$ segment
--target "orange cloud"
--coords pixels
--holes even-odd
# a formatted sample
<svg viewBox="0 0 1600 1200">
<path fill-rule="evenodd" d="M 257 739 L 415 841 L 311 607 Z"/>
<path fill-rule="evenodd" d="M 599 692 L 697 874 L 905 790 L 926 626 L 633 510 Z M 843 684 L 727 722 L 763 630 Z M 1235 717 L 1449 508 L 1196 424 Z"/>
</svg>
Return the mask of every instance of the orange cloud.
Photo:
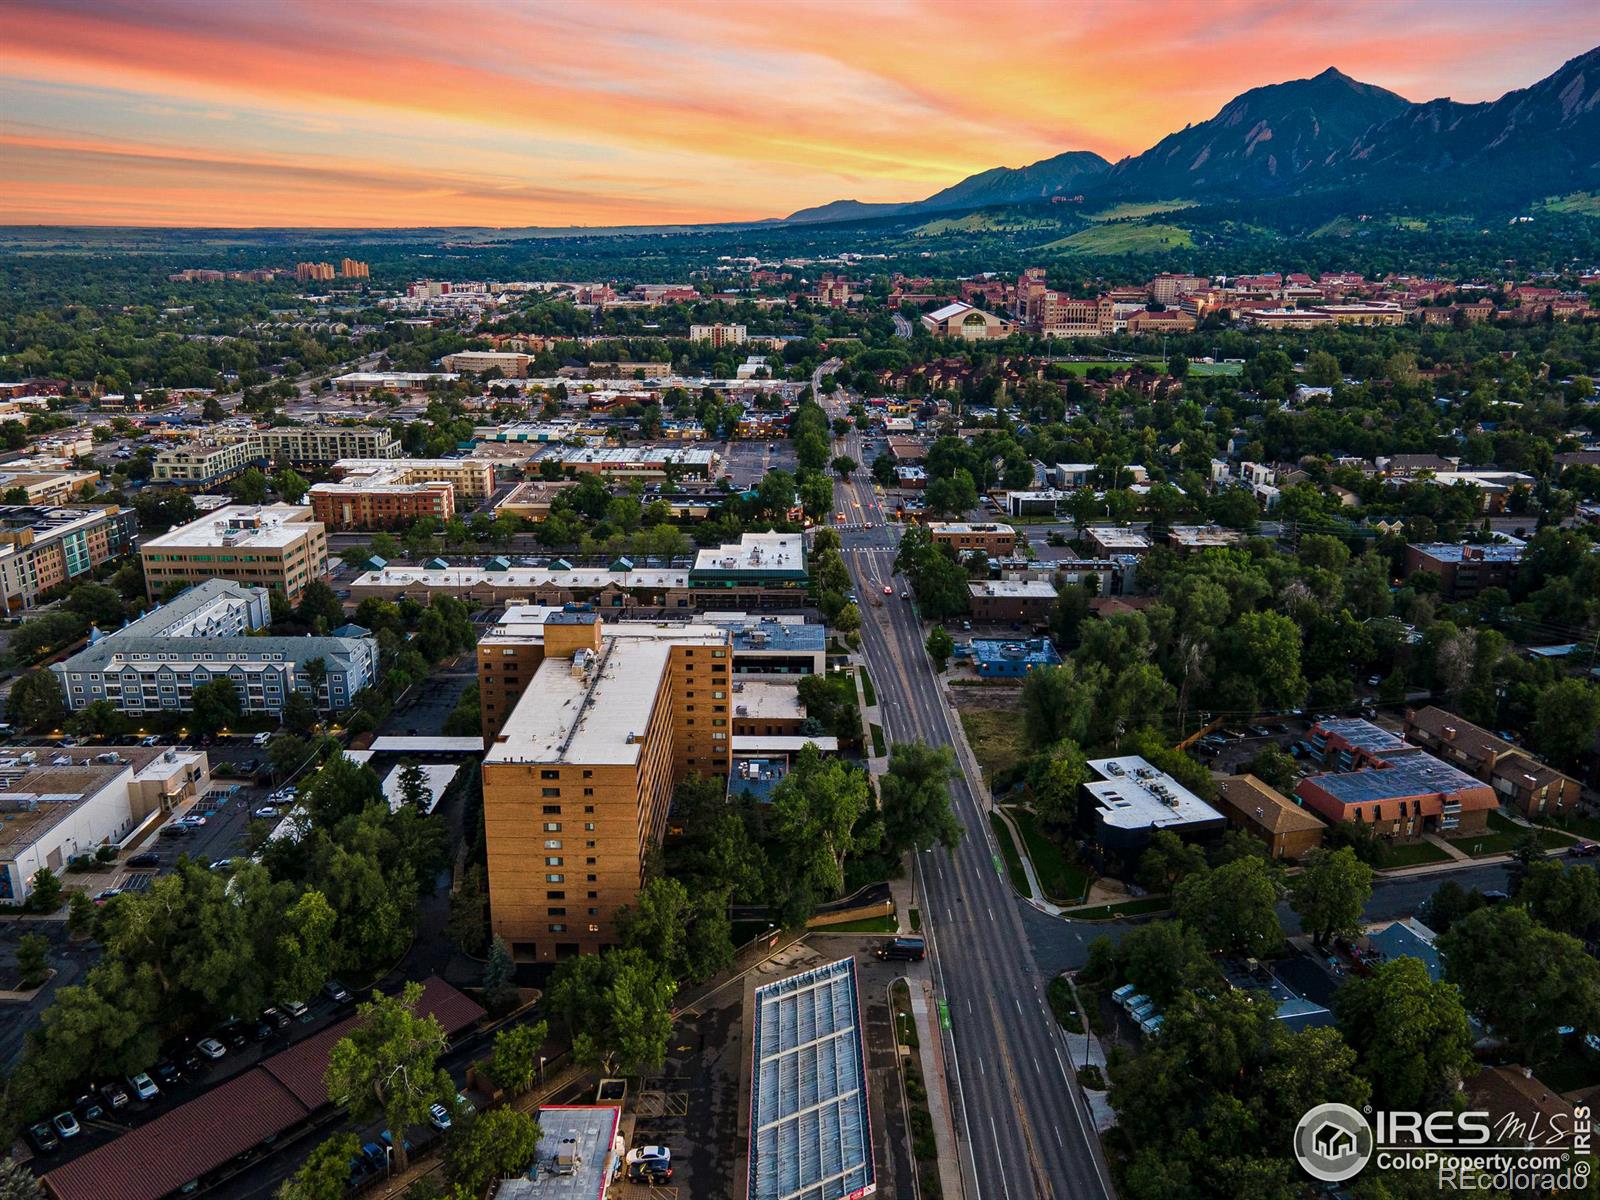
<svg viewBox="0 0 1600 1200">
<path fill-rule="evenodd" d="M 69 9 L 40 0 L 16 0 L 0 9 L 0 106 L 12 115 L 0 157 L 14 182 L 0 202 L 0 221 L 209 224 L 586 224 L 752 219 L 847 195 L 866 200 L 910 200 L 995 164 L 1015 165 L 1076 147 L 1118 158 L 1213 112 L 1240 89 L 1337 67 L 1420 99 L 1471 79 L 1478 99 L 1533 80 L 1594 41 L 1590 11 L 1576 0 L 1520 5 L 1514 14 L 1482 6 L 1422 2 L 1399 9 L 1344 0 L 1311 8 L 1266 0 L 1128 5 L 1025 0 L 979 6 L 935 0 L 745 2 L 682 0 L 517 3 L 471 0 L 446 5 L 178 0 L 82 0 Z"/>
</svg>

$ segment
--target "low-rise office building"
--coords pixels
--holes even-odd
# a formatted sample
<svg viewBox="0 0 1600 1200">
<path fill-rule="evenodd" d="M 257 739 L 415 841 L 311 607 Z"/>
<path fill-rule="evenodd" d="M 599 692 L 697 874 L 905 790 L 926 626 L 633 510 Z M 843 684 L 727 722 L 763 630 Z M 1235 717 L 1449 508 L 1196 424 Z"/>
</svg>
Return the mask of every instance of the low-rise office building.
<svg viewBox="0 0 1600 1200">
<path fill-rule="evenodd" d="M 519 961 L 552 962 L 576 953 L 596 953 L 617 941 L 616 913 L 634 900 L 645 879 L 646 863 L 662 840 L 674 785 L 690 773 L 725 777 L 729 771 L 733 709 L 729 635 L 714 625 L 642 622 L 602 624 L 597 613 L 571 610 L 545 613 L 538 623 L 512 621 L 486 635 L 478 645 L 480 705 L 488 750 L 482 765 L 485 827 L 492 926 Z"/>
<path fill-rule="evenodd" d="M 416 484 L 447 483 L 451 485 L 459 508 L 486 502 L 495 490 L 494 461 L 486 458 L 437 459 L 389 458 L 353 458 L 341 458 L 333 464 L 333 472 L 341 482 L 355 486 L 365 485 L 377 487 L 389 484 Z"/>
<path fill-rule="evenodd" d="M 1051 583 L 1041 580 L 980 580 L 969 583 L 969 605 L 973 620 L 997 622 L 1042 622 L 1048 620 L 1057 600 L 1057 591 Z"/>
<path fill-rule="evenodd" d="M 158 597 L 172 582 L 198 583 L 208 579 L 223 579 L 279 590 L 291 603 L 297 602 L 307 586 L 327 573 L 328 561 L 325 525 L 313 519 L 311 508 L 301 505 L 280 504 L 263 506 L 227 506 L 146 541 L 140 548 L 150 598 Z"/>
<path fill-rule="evenodd" d="M 369 637 L 256 637 L 271 621 L 268 590 L 214 579 L 190 589 L 118 631 L 102 635 L 96 631 L 88 648 L 50 668 L 60 681 L 68 710 L 76 712 L 97 701 L 107 701 L 125 713 L 191 710 L 194 687 L 220 679 L 232 683 L 245 713 L 279 713 L 293 691 L 308 693 L 319 711 L 336 712 L 348 708 L 357 693 L 376 680 L 378 665 L 377 643 Z"/>
<path fill-rule="evenodd" d="M 1227 822 L 1222 814 L 1168 774 L 1161 771 L 1138 755 L 1088 761 L 1088 767 L 1100 777 L 1085 784 L 1083 788 L 1094 803 L 1095 838 L 1107 851 L 1134 856 L 1145 847 L 1157 830 L 1169 830 L 1181 836 L 1203 835 L 1221 830 Z"/>
<path fill-rule="evenodd" d="M 532 523 L 544 520 L 548 516 L 552 502 L 561 492 L 576 485 L 574 480 L 532 481 L 517 484 L 508 495 L 495 506 L 495 514 L 508 514 Z"/>
<path fill-rule="evenodd" d="M 104 562 L 129 554 L 137 547 L 138 521 L 133 509 L 105 504 L 92 506 L 50 507 L 30 505 L 0 505 L 0 613 L 10 615 L 33 607 L 39 597 L 84 576 Z"/>
<path fill-rule="evenodd" d="M 713 479 L 720 473 L 722 460 L 717 452 L 708 448 L 677 445 L 673 446 L 606 448 L 576 447 L 552 447 L 539 456 L 538 462 L 554 461 L 565 472 L 573 474 L 597 474 L 626 478 L 666 478 L 672 475 L 690 478 Z"/>
<path fill-rule="evenodd" d="M 952 547 L 961 557 L 973 551 L 981 551 L 992 559 L 1012 554 L 1016 545 L 1016 532 L 1011 526 L 992 522 L 980 523 L 929 523 L 928 530 L 931 538 L 936 545 Z"/>
<path fill-rule="evenodd" d="M 1040 637 L 1023 640 L 973 638 L 970 643 L 972 661 L 979 676 L 986 678 L 1020 678 L 1032 671 L 1061 665 L 1062 659 L 1049 639 Z"/>
<path fill-rule="evenodd" d="M 85 486 L 95 487 L 99 480 L 99 471 L 66 468 L 46 470 L 25 469 L 19 464 L 12 464 L 0 470 L 0 495 L 9 496 L 15 503 L 29 505 L 57 505 L 68 504 L 77 499 Z"/>
<path fill-rule="evenodd" d="M 206 792 L 209 781 L 207 758 L 201 751 L 120 748 L 25 751 L 0 757 L 0 778 L 5 784 L 0 801 L 0 903 L 20 904 L 32 894 L 34 878 L 45 868 L 59 875 L 74 858 L 94 854 L 101 846 L 119 846 L 151 816 Z"/>
<path fill-rule="evenodd" d="M 1223 548 L 1242 544 L 1247 538 L 1243 532 L 1214 525 L 1199 526 L 1169 526 L 1166 540 L 1169 547 L 1181 553 L 1186 554 L 1206 549 Z"/>
<path fill-rule="evenodd" d="M 1089 526 L 1082 536 L 1094 557 L 1107 558 L 1126 555 L 1141 556 L 1148 553 L 1152 544 L 1146 532 L 1114 526 Z"/>
</svg>

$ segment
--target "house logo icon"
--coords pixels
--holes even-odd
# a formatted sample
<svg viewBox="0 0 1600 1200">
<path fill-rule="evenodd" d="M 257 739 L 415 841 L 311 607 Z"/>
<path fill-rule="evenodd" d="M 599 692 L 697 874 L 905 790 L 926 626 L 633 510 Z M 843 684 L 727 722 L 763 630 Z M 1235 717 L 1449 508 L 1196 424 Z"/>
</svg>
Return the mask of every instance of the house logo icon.
<svg viewBox="0 0 1600 1200">
<path fill-rule="evenodd" d="M 1364 1115 L 1349 1105 L 1330 1103 L 1311 1108 L 1300 1120 L 1294 1134 L 1294 1154 L 1304 1170 L 1315 1179 L 1326 1182 L 1341 1182 L 1357 1175 L 1370 1159 L 1374 1144 L 1372 1130 Z"/>
</svg>

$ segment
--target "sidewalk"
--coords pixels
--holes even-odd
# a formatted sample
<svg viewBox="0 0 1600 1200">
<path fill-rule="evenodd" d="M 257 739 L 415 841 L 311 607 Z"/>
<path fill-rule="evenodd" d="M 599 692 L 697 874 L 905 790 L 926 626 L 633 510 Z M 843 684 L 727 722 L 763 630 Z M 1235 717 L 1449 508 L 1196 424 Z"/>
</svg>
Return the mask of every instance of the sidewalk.
<svg viewBox="0 0 1600 1200">
<path fill-rule="evenodd" d="M 926 1086 L 928 1108 L 934 1131 L 941 1191 L 946 1198 L 964 1197 L 964 1182 L 955 1140 L 952 1112 L 944 1059 L 944 1047 L 933 998 L 931 979 L 914 979 L 907 977 L 908 987 L 918 1042 L 918 1053 L 922 1077 Z"/>
</svg>

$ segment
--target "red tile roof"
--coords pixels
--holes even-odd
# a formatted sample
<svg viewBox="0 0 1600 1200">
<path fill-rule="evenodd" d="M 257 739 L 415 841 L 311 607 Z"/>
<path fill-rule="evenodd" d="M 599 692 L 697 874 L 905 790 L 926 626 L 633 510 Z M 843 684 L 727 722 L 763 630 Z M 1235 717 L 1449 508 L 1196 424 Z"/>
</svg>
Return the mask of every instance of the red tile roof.
<svg viewBox="0 0 1600 1200">
<path fill-rule="evenodd" d="M 308 1110 L 272 1076 L 257 1068 L 225 1082 L 200 1097 L 50 1172 L 43 1181 L 54 1200 L 154 1200 L 205 1174 L 307 1116 Z"/>
<path fill-rule="evenodd" d="M 42 1181 L 53 1200 L 155 1200 L 214 1170 L 307 1117 L 329 1101 L 323 1080 L 332 1046 L 356 1023 L 350 1016 L 154 1120 L 48 1173 Z M 431 976 L 424 984 L 418 1011 L 435 1016 L 449 1036 L 459 1033 L 486 1015 L 482 1007 L 441 979 Z"/>
</svg>

